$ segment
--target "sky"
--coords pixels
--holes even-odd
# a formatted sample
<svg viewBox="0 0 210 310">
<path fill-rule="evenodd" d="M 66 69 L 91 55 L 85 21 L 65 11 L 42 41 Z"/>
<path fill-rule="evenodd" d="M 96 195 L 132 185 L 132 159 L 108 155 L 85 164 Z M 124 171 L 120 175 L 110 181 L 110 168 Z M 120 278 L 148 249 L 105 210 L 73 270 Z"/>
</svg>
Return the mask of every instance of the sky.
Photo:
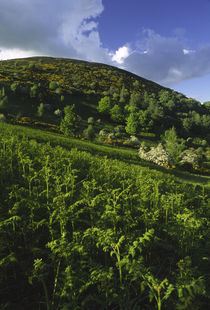
<svg viewBox="0 0 210 310">
<path fill-rule="evenodd" d="M 0 60 L 36 56 L 47 56 L 73 58 L 96 62 L 100 62 L 119 67 L 165 86 L 173 89 L 202 102 L 210 100 L 210 0 L 94 0 L 0 0 Z"/>
</svg>

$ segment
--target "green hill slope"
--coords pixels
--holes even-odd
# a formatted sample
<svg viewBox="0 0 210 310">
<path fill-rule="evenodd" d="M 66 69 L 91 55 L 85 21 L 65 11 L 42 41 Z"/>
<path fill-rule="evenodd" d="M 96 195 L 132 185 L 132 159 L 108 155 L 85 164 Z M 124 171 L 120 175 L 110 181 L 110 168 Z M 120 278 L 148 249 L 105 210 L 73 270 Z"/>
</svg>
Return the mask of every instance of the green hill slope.
<svg viewBox="0 0 210 310">
<path fill-rule="evenodd" d="M 169 129 L 174 127 L 178 136 L 180 149 L 186 148 L 197 149 L 204 163 L 202 172 L 209 170 L 209 147 L 210 137 L 209 133 L 210 121 L 210 112 L 208 104 L 202 104 L 194 99 L 188 98 L 181 94 L 166 88 L 128 72 L 108 65 L 68 59 L 44 57 L 31 58 L 2 61 L 0 65 L 0 119 L 15 124 L 20 124 L 61 133 L 60 129 L 64 132 L 64 127 L 60 128 L 61 119 L 64 117 L 65 107 L 75 107 L 75 116 L 78 121 L 73 133 L 76 137 L 94 139 L 107 142 L 112 145 L 135 146 L 136 138 L 150 147 L 158 144 L 162 135 Z"/>
<path fill-rule="evenodd" d="M 44 57 L 37 57 L 33 58 L 21 59 L 3 61 L 0 64 L 0 71 L 1 103 L 4 96 L 3 91 L 9 99 L 0 104 L 0 111 L 11 117 L 24 116 L 28 116 L 36 119 L 38 107 L 41 103 L 50 105 L 50 107 L 41 119 L 45 122 L 59 124 L 58 118 L 53 113 L 58 109 L 63 110 L 64 106 L 71 104 L 75 104 L 77 113 L 86 121 L 91 115 L 95 118 L 101 118 L 104 123 L 113 124 L 121 124 L 126 125 L 130 116 L 135 112 L 137 124 L 133 130 L 133 134 L 140 131 L 147 132 L 152 132 L 158 134 L 163 133 L 165 129 L 175 126 L 182 136 L 197 135 L 205 135 L 210 122 L 209 109 L 195 100 L 186 98 L 185 96 L 128 72 L 108 65 L 75 60 Z M 110 98 L 110 106 L 106 113 L 99 113 L 97 109 L 98 103 L 105 96 Z"/>
</svg>

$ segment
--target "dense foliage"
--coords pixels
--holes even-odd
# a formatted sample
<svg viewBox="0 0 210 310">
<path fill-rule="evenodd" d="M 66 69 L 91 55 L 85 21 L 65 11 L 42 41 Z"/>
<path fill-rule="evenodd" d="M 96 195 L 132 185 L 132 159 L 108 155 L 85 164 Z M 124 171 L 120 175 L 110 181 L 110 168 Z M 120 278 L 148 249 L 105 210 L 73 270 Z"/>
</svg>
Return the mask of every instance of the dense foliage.
<svg viewBox="0 0 210 310">
<path fill-rule="evenodd" d="M 58 145 L 53 147 L 48 143 L 39 143 L 34 139 L 20 138 L 11 129 L 5 130 L 1 125 L 0 146 L 0 276 L 0 307 L 5 310 L 40 309 L 54 310 L 61 309 L 100 309 L 115 310 L 154 309 L 176 309 L 203 310 L 208 308 L 210 292 L 209 271 L 209 212 L 208 203 L 209 187 L 177 182 L 175 178 L 167 174 L 105 157 L 82 152 L 75 149 L 67 150 Z"/>
</svg>

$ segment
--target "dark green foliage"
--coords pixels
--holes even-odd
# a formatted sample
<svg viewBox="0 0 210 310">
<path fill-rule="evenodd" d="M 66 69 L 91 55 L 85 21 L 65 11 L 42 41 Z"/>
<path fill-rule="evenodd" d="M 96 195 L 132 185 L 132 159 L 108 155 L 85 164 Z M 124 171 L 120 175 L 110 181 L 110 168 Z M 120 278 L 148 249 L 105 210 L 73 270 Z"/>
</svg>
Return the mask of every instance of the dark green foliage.
<svg viewBox="0 0 210 310">
<path fill-rule="evenodd" d="M 146 132 L 147 131 L 151 130 L 153 126 L 153 120 L 150 118 L 149 113 L 147 110 L 139 110 L 138 114 L 139 120 L 139 125 L 141 130 Z"/>
<path fill-rule="evenodd" d="M 5 87 L 1 87 L 3 88 L 0 88 L 0 108 L 5 108 L 7 106 L 8 102 L 8 96 L 6 94 Z"/>
<path fill-rule="evenodd" d="M 119 105 L 115 104 L 110 110 L 110 114 L 111 118 L 114 122 L 119 122 L 119 123 L 124 121 L 124 117 L 121 107 Z"/>
<path fill-rule="evenodd" d="M 75 110 L 75 106 L 73 105 L 71 106 L 66 106 L 64 109 L 65 116 L 64 117 L 61 121 L 60 128 L 61 132 L 62 132 L 67 136 L 73 136 L 77 133 L 79 122 L 78 123 L 78 118 L 74 110 Z"/>
<path fill-rule="evenodd" d="M 39 89 L 38 85 L 34 84 L 36 85 L 33 85 L 30 89 L 30 96 L 31 98 L 35 98 L 38 97 Z"/>
<path fill-rule="evenodd" d="M 85 134 L 85 137 L 89 140 L 93 140 L 95 136 L 95 132 L 94 128 L 92 124 L 88 125 L 87 129 L 85 129 L 85 133 L 84 131 Z"/>
</svg>

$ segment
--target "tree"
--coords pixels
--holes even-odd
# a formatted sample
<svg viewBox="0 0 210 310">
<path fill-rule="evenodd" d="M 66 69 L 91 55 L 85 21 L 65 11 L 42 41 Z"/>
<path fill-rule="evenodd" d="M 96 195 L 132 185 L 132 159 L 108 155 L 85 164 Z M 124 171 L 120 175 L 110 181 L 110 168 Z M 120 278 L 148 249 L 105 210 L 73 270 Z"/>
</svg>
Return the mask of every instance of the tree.
<svg viewBox="0 0 210 310">
<path fill-rule="evenodd" d="M 113 108 L 110 111 L 111 119 L 114 121 L 118 122 L 122 122 L 124 119 L 124 118 L 121 108 L 120 109 L 119 105 L 115 104 Z"/>
<path fill-rule="evenodd" d="M 204 105 L 206 109 L 210 111 L 210 101 L 205 101 L 207 102 L 203 102 L 203 106 Z"/>
<path fill-rule="evenodd" d="M 138 114 L 139 118 L 139 125 L 144 131 L 148 131 L 153 125 L 153 120 L 150 119 L 149 114 L 147 110 L 139 110 Z"/>
<path fill-rule="evenodd" d="M 136 135 L 137 131 L 138 131 L 139 127 L 138 115 L 136 113 L 132 113 L 128 116 L 125 129 L 128 134 L 132 135 Z"/>
<path fill-rule="evenodd" d="M 49 89 L 52 90 L 56 90 L 58 87 L 58 85 L 56 81 L 51 81 L 49 84 Z"/>
<path fill-rule="evenodd" d="M 193 122 L 191 118 L 185 118 L 182 120 L 182 124 L 184 129 L 187 133 L 191 133 L 190 132 L 193 126 Z"/>
<path fill-rule="evenodd" d="M 125 103 L 129 96 L 129 92 L 128 91 L 125 87 L 124 84 L 120 92 L 120 96 L 119 103 L 121 104 L 125 104 Z"/>
<path fill-rule="evenodd" d="M 163 108 L 157 103 L 155 103 L 151 101 L 147 110 L 151 116 L 152 119 L 156 121 L 160 121 L 163 118 L 164 114 Z"/>
<path fill-rule="evenodd" d="M 78 129 L 78 118 L 74 110 L 75 109 L 75 105 L 70 105 L 72 106 L 66 106 L 64 109 L 65 116 L 64 117 L 61 122 L 60 126 L 60 130 L 65 134 L 63 135 L 70 136 L 74 136 L 76 133 Z"/>
<path fill-rule="evenodd" d="M 90 140 L 93 140 L 95 136 L 95 132 L 94 128 L 92 124 L 90 124 L 84 132 L 86 138 Z"/>
<path fill-rule="evenodd" d="M 60 102 L 63 103 L 65 99 L 65 97 L 66 96 L 62 95 L 60 97 Z"/>
<path fill-rule="evenodd" d="M 134 90 L 135 89 L 139 89 L 140 85 L 139 81 L 137 80 L 136 79 L 133 83 Z"/>
<path fill-rule="evenodd" d="M 44 105 L 45 104 L 41 103 L 38 108 L 37 113 L 39 117 L 42 117 L 44 112 Z"/>
<path fill-rule="evenodd" d="M 106 96 L 102 98 L 101 99 L 98 104 L 98 108 L 97 108 L 100 113 L 108 113 L 110 111 L 111 105 L 111 101 L 110 97 Z"/>
<path fill-rule="evenodd" d="M 39 88 L 38 85 L 34 84 L 30 89 L 30 97 L 32 98 L 36 98 L 37 97 L 39 92 Z"/>
<path fill-rule="evenodd" d="M 129 105 L 130 109 L 129 107 L 130 112 L 134 112 L 138 109 L 139 108 L 136 108 L 141 106 L 142 98 L 141 94 L 139 93 L 132 93 L 129 101 Z"/>
<path fill-rule="evenodd" d="M 173 127 L 170 129 L 165 131 L 164 135 L 162 137 L 163 142 L 164 140 L 164 145 L 166 149 L 170 154 L 173 158 L 176 165 L 179 161 L 179 158 L 184 148 L 184 144 L 183 143 L 178 137 L 176 133 L 176 131 L 174 127 Z"/>
<path fill-rule="evenodd" d="M 0 108 L 4 108 L 8 103 L 8 97 L 6 96 L 2 97 L 4 98 L 0 98 Z"/>
</svg>

